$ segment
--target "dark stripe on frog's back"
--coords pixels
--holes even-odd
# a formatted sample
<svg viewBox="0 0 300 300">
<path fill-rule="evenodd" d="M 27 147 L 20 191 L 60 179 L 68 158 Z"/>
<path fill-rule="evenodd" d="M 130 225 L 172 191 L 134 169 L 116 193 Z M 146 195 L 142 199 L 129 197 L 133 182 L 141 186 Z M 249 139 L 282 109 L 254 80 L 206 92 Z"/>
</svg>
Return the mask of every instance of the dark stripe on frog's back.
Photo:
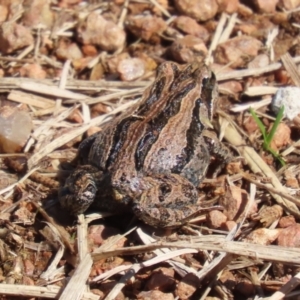
<svg viewBox="0 0 300 300">
<path fill-rule="evenodd" d="M 170 87 L 170 91 L 176 90 L 178 86 L 178 83 L 184 82 L 185 81 L 191 79 L 191 75 L 198 69 L 199 65 L 197 64 L 189 64 L 183 69 L 179 73 L 178 67 L 176 70 L 175 66 L 172 68 L 174 72 L 174 78 L 175 78 Z"/>
<path fill-rule="evenodd" d="M 192 158 L 196 158 L 197 161 L 201 161 L 197 158 L 193 156 L 197 155 L 196 152 L 201 152 L 201 155 L 206 156 L 204 155 L 209 155 L 206 150 L 200 144 L 199 146 L 199 141 L 201 141 L 201 134 L 205 126 L 201 122 L 199 116 L 200 112 L 200 108 L 202 100 L 200 98 L 195 102 L 195 106 L 193 110 L 191 123 L 187 131 L 187 143 L 186 147 L 182 151 L 182 156 L 186 158 L 185 161 L 179 162 L 171 171 L 175 173 L 180 173 L 183 171 L 182 175 L 190 181 L 195 185 L 198 185 L 199 181 L 199 170 L 203 167 L 198 165 L 194 166 L 188 166 L 187 163 L 189 162 L 191 163 Z M 186 168 L 186 170 L 183 169 Z"/>
<path fill-rule="evenodd" d="M 161 96 L 162 93 L 166 84 L 166 79 L 167 78 L 163 77 L 157 83 L 155 86 L 151 86 L 149 91 L 147 91 L 146 95 L 143 95 L 143 99 L 140 100 L 137 108 L 134 112 L 134 114 L 140 117 L 143 117 L 148 114 L 150 109 L 153 109 L 153 106 Z"/>
<path fill-rule="evenodd" d="M 157 72 L 157 76 L 153 84 L 145 92 L 140 102 L 138 103 L 137 108 L 132 114 L 136 116 L 134 122 L 130 116 L 127 117 L 117 125 L 113 139 L 110 154 L 109 154 L 106 166 L 108 168 L 114 164 L 116 160 L 125 161 L 129 164 L 129 159 L 134 159 L 133 154 L 142 151 L 143 153 L 148 151 L 153 143 L 157 140 L 160 129 L 159 127 L 163 127 L 166 123 L 167 119 L 163 120 L 161 117 L 161 124 L 155 128 L 150 128 L 150 121 L 161 112 L 164 111 L 166 105 L 168 104 L 166 100 L 170 91 L 170 87 L 176 78 L 173 77 L 179 75 L 179 68 L 177 64 L 168 62 L 161 65 L 160 66 Z M 123 125 L 130 123 L 124 131 Z M 126 134 L 122 135 L 126 130 Z"/>
<path fill-rule="evenodd" d="M 134 127 L 138 124 L 140 125 L 144 123 L 143 118 L 152 111 L 157 111 L 153 109 L 154 105 L 158 106 L 165 103 L 159 103 L 158 100 L 163 97 L 161 96 L 168 88 L 170 84 L 165 76 L 161 76 L 155 85 L 151 85 L 144 93 L 143 98 L 139 101 L 135 107 L 131 112 L 126 114 L 127 116 L 122 115 L 119 117 L 121 121 L 115 123 L 115 130 L 110 142 L 110 148 L 107 153 L 106 165 L 106 169 L 113 165 L 116 158 L 124 144 L 126 140 L 132 139 Z M 141 128 L 142 131 L 140 133 L 142 134 L 144 128 Z M 127 147 L 132 147 L 132 144 Z M 171 82 L 173 80 L 168 80 Z"/>
<path fill-rule="evenodd" d="M 159 135 L 161 131 L 166 125 L 170 118 L 175 115 L 179 112 L 182 98 L 186 96 L 190 89 L 195 86 L 195 82 L 191 82 L 183 88 L 180 93 L 176 92 L 177 93 L 170 93 L 170 96 L 164 109 L 158 114 L 156 118 L 149 120 L 148 127 L 150 127 L 148 134 L 141 138 L 137 146 L 135 153 L 135 164 L 137 169 L 139 170 L 144 167 L 144 161 L 152 146 L 159 138 Z"/>
<path fill-rule="evenodd" d="M 157 84 L 152 86 L 152 88 L 147 94 L 148 96 L 143 99 L 140 103 L 139 109 L 135 111 L 135 114 L 139 116 L 143 116 L 147 115 L 150 109 L 152 110 L 155 103 L 159 97 L 161 97 L 163 93 L 169 93 L 177 89 L 178 85 L 182 82 L 190 78 L 193 71 L 195 71 L 195 65 L 189 65 L 183 69 L 176 63 L 170 62 L 165 62 L 158 67 L 156 80 Z M 158 105 L 156 111 L 164 109 Z M 170 76 L 165 76 L 166 73 L 170 73 Z M 159 93 L 156 92 L 159 91 Z"/>
<path fill-rule="evenodd" d="M 189 175 L 194 168 L 195 170 L 194 174 L 198 174 L 202 172 L 203 167 L 198 162 L 202 160 L 209 160 L 209 155 L 205 145 L 202 148 L 203 140 L 201 134 L 205 126 L 202 122 L 200 115 L 200 106 L 203 113 L 206 107 L 203 117 L 209 118 L 207 106 L 210 104 L 211 96 L 211 91 L 205 94 L 202 102 L 203 86 L 204 82 L 209 83 L 211 75 L 208 69 L 204 69 L 197 64 L 189 65 L 180 76 L 179 83 L 174 90 L 174 95 L 180 103 L 180 115 L 174 114 L 169 114 L 175 118 L 168 118 L 169 122 L 164 130 L 164 136 L 159 137 L 161 142 L 157 141 L 158 144 L 152 144 L 151 152 L 146 153 L 146 157 L 142 157 L 144 161 L 143 166 L 144 170 L 152 171 L 161 173 L 166 170 L 174 173 L 181 174 L 193 183 L 199 180 L 194 175 Z M 175 132 L 180 121 L 185 113 L 185 116 L 181 123 L 185 131 L 176 136 Z M 175 134 L 174 143 L 172 148 L 169 147 L 166 137 L 172 144 L 173 134 Z M 186 93 L 178 93 L 178 91 L 184 91 L 185 89 Z M 160 150 L 156 145 L 160 145 L 162 152 Z M 210 86 L 214 86 L 213 82 Z M 181 145 L 178 147 L 175 145 Z"/>
<path fill-rule="evenodd" d="M 135 122 L 138 118 L 134 116 L 141 116 L 139 113 L 140 108 L 144 109 L 145 113 L 149 111 L 152 104 L 156 102 L 161 95 L 163 89 L 166 85 L 166 78 L 161 76 L 160 85 L 152 85 L 147 88 L 144 92 L 142 99 L 136 103 L 136 105 L 129 110 L 115 118 L 112 122 L 105 124 L 102 131 L 98 134 L 97 141 L 94 145 L 89 157 L 89 162 L 94 165 L 103 170 L 108 169 L 113 163 L 118 153 L 122 147 L 127 136 L 130 135 L 130 130 L 128 133 L 128 129 L 131 123 Z"/>
<path fill-rule="evenodd" d="M 121 162 L 133 167 L 129 160 L 135 159 L 136 168 L 142 168 L 145 156 L 152 146 L 158 139 L 160 130 L 165 126 L 171 116 L 177 114 L 180 108 L 180 102 L 185 93 L 192 87 L 186 84 L 196 84 L 190 71 L 194 72 L 196 68 L 187 67 L 180 73 L 177 64 L 171 63 L 165 63 L 160 70 L 154 84 L 145 91 L 143 98 L 136 106 L 134 111 L 130 114 L 121 115 L 118 119 L 120 121 L 115 120 L 110 126 L 114 128 L 114 132 L 109 134 L 106 138 L 102 139 L 102 143 L 95 143 L 99 145 L 106 145 L 105 151 L 100 151 L 104 155 L 100 158 L 102 162 L 106 161 L 106 168 L 112 166 L 117 168 Z M 182 93 L 178 93 L 178 86 Z M 184 79 L 188 79 L 186 83 Z"/>
<path fill-rule="evenodd" d="M 191 80 L 181 83 L 174 92 L 174 99 L 176 99 L 179 104 L 177 113 L 168 118 L 168 122 L 161 131 L 158 142 L 153 144 L 151 150 L 147 154 L 144 161 L 144 169 L 151 173 L 158 173 L 171 172 L 173 168 L 178 165 L 178 174 L 180 171 L 187 162 L 187 157 L 183 151 L 187 144 L 187 131 L 192 120 L 192 114 L 195 105 L 195 101 L 198 99 L 201 92 L 201 77 L 196 80 Z M 181 90 L 181 93 L 177 92 Z"/>
<path fill-rule="evenodd" d="M 135 153 L 135 161 L 136 169 L 139 170 L 143 168 L 146 172 L 151 167 L 143 165 L 148 154 L 153 157 L 157 155 L 157 153 L 150 153 L 151 149 L 155 142 L 157 142 L 160 137 L 160 132 L 166 125 L 170 118 L 178 114 L 181 108 L 182 100 L 183 98 L 188 97 L 189 92 L 197 85 L 199 86 L 199 91 L 201 90 L 202 82 L 197 82 L 201 77 L 199 73 L 201 71 L 198 64 L 193 64 L 188 66 L 179 73 L 175 69 L 176 75 L 169 89 L 169 94 L 165 101 L 166 103 L 164 109 L 159 112 L 156 117 L 150 120 L 149 121 L 148 125 L 151 129 L 147 131 L 147 134 L 141 137 L 137 145 Z M 174 172 L 179 173 L 190 159 L 190 155 L 183 155 L 181 151 L 180 153 L 173 153 L 175 157 L 177 156 L 181 158 L 176 169 L 174 167 Z M 163 165 L 159 171 L 160 172 L 165 171 Z M 201 133 L 201 129 L 199 129 L 199 134 Z M 171 140 L 172 136 L 170 136 Z M 189 148 L 190 152 L 192 152 Z"/>
<path fill-rule="evenodd" d="M 81 142 L 78 148 L 78 151 L 77 156 L 79 160 L 80 164 L 89 164 L 89 156 L 90 150 L 99 134 L 98 132 L 88 137 Z"/>
<path fill-rule="evenodd" d="M 201 117 L 201 106 L 205 106 L 207 109 L 207 116 L 210 120 L 212 116 L 210 114 L 214 112 L 209 111 L 211 103 L 213 102 L 213 91 L 216 85 L 216 78 L 212 72 L 210 78 L 203 78 L 202 83 L 201 95 L 199 97 L 195 102 L 195 106 L 193 111 L 190 125 L 187 131 L 187 146 L 184 150 L 189 158 L 193 155 L 197 143 L 196 142 L 197 139 L 202 132 L 205 126 L 202 122 Z"/>
<path fill-rule="evenodd" d="M 188 158 L 186 160 L 190 163 L 185 165 L 183 170 L 179 170 L 180 164 L 177 165 L 172 171 L 176 173 L 182 171 L 182 175 L 190 181 L 196 186 L 202 181 L 206 174 L 206 169 L 203 167 L 206 166 L 210 159 L 210 155 L 206 146 L 205 145 L 201 134 L 205 126 L 202 122 L 201 115 L 201 106 L 205 105 L 207 112 L 207 116 L 209 120 L 212 118 L 213 111 L 211 111 L 211 104 L 213 103 L 215 95 L 213 93 L 216 87 L 216 77 L 212 72 L 209 78 L 203 78 L 202 83 L 202 91 L 199 99 L 197 99 L 195 107 L 194 107 L 192 120 L 189 128 L 187 131 L 187 147 L 183 150 Z M 201 176 L 197 175 L 201 174 Z"/>
<path fill-rule="evenodd" d="M 115 160 L 116 156 L 120 150 L 123 146 L 124 142 L 127 138 L 128 134 L 128 130 L 131 124 L 131 123 L 136 121 L 136 118 L 132 117 L 133 116 L 129 116 L 126 118 L 121 120 L 114 129 L 115 129 L 114 133 L 110 142 L 111 148 L 110 146 L 110 150 L 107 154 L 107 158 L 105 168 L 108 169 L 111 163 Z"/>
<path fill-rule="evenodd" d="M 103 126 L 102 131 L 99 132 L 95 135 L 97 135 L 96 139 L 93 143 L 89 152 L 88 159 L 88 163 L 95 166 L 96 167 L 103 171 L 105 170 L 107 158 L 111 148 L 112 143 L 112 139 L 114 135 L 113 132 L 115 128 L 111 123 L 108 123 Z M 114 120 L 113 123 L 115 122 Z"/>
<path fill-rule="evenodd" d="M 128 133 L 128 129 L 131 123 L 136 121 L 135 110 L 139 107 L 139 103 L 136 103 L 132 108 L 116 117 L 111 121 L 104 124 L 101 131 L 95 134 L 96 135 L 96 139 L 91 146 L 91 149 L 88 156 L 88 163 L 97 167 L 101 170 L 107 170 L 111 163 L 122 146 L 124 141 L 127 137 Z"/>
<path fill-rule="evenodd" d="M 135 112 L 136 115 L 141 116 L 145 116 L 149 113 L 150 109 L 153 110 L 153 107 L 159 98 L 162 98 L 164 93 L 168 93 L 171 85 L 174 79 L 174 76 L 165 76 L 164 69 L 167 74 L 169 68 L 174 64 L 169 63 L 165 63 L 165 64 L 160 65 L 158 70 L 157 71 L 157 76 L 154 82 L 146 92 L 145 90 L 146 93 L 141 101 L 140 101 L 138 109 Z M 177 74 L 178 70 L 178 66 L 177 68 L 177 72 L 174 74 Z"/>
<path fill-rule="evenodd" d="M 185 148 L 181 151 L 183 151 L 183 156 L 187 158 L 185 162 L 178 162 L 178 164 L 174 169 L 173 167 L 172 172 L 176 173 L 180 173 L 180 172 L 186 163 L 188 161 L 189 161 L 194 152 L 195 146 L 195 137 L 198 137 L 201 133 L 203 129 L 203 125 L 200 120 L 199 117 L 200 107 L 201 103 L 201 99 L 199 98 L 195 103 L 195 104 L 192 115 L 190 125 L 186 133 L 187 140 L 187 144 Z"/>
</svg>

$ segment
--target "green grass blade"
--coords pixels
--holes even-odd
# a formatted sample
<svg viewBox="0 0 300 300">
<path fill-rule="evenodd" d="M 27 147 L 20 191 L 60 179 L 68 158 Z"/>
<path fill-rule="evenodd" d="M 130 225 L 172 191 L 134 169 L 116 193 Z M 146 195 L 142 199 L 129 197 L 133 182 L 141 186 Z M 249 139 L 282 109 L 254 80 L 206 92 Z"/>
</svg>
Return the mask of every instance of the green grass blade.
<svg viewBox="0 0 300 300">
<path fill-rule="evenodd" d="M 266 129 L 264 125 L 260 119 L 258 117 L 254 110 L 250 107 L 250 112 L 252 116 L 257 124 L 263 136 L 263 148 L 274 156 L 280 163 L 283 167 L 285 165 L 285 161 L 281 158 L 279 154 L 271 148 L 270 149 L 270 144 L 279 125 L 283 117 L 284 109 L 283 105 L 279 111 L 276 117 L 276 119 L 269 133 L 270 134 L 267 134 Z"/>
<path fill-rule="evenodd" d="M 271 148 L 269 148 L 265 149 L 269 152 L 280 162 L 281 166 L 285 166 L 286 165 L 285 161 L 281 158 L 279 154 Z"/>
<path fill-rule="evenodd" d="M 252 116 L 257 124 L 263 136 L 264 141 L 266 141 L 267 138 L 265 126 L 264 125 L 258 117 L 254 110 L 250 107 L 250 112 Z"/>
<path fill-rule="evenodd" d="M 268 147 L 269 147 L 270 144 L 279 125 L 283 117 L 284 110 L 284 106 L 281 106 L 281 107 L 276 117 L 276 119 L 269 133 L 267 134 L 266 141 L 265 141 Z"/>
</svg>

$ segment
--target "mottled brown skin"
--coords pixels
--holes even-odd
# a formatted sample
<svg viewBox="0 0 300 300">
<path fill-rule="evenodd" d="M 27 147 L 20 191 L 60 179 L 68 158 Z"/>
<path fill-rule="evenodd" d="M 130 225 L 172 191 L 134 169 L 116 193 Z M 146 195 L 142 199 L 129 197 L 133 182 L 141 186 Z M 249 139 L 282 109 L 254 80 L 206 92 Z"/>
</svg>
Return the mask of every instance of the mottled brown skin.
<svg viewBox="0 0 300 300">
<path fill-rule="evenodd" d="M 122 211 L 126 209 L 131 209 L 137 217 L 147 223 L 156 227 L 176 227 L 185 223 L 202 209 L 198 202 L 197 187 L 206 175 L 212 154 L 220 163 L 220 168 L 231 159 L 230 153 L 217 139 L 211 138 L 210 130 L 210 122 L 213 111 L 213 102 L 217 94 L 215 76 L 205 65 L 194 63 L 181 66 L 172 62 L 165 62 L 158 69 L 155 81 L 145 92 L 141 100 L 129 111 L 121 115 L 105 125 L 102 131 L 86 139 L 79 147 L 78 156 L 80 164 L 67 180 L 65 185 L 60 192 L 60 201 L 63 207 L 67 208 L 73 214 L 83 213 L 92 204 L 102 210 L 111 211 Z"/>
</svg>

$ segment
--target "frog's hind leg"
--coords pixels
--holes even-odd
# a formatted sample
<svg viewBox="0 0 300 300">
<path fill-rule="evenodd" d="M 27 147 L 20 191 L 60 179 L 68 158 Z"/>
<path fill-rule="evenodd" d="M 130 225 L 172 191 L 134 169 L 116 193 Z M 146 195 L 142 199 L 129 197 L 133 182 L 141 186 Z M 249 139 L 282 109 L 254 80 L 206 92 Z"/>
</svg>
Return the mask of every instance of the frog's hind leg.
<svg viewBox="0 0 300 300">
<path fill-rule="evenodd" d="M 198 193 L 196 188 L 185 178 L 177 174 L 166 174 L 149 177 L 144 177 L 144 184 L 150 186 L 150 188 L 144 191 L 139 199 L 133 202 L 133 211 L 138 218 L 146 223 L 155 227 L 169 228 L 178 227 L 186 223 L 202 210 L 198 203 Z"/>
<path fill-rule="evenodd" d="M 154 227 L 165 228 L 174 228 L 179 227 L 185 224 L 190 220 L 200 213 L 202 210 L 199 206 L 199 209 L 195 211 L 194 206 L 182 205 L 181 206 L 175 205 L 169 205 L 168 207 L 160 206 L 156 204 L 153 204 L 145 208 L 139 204 L 135 204 L 133 208 L 134 213 L 139 219 L 148 224 Z"/>
</svg>

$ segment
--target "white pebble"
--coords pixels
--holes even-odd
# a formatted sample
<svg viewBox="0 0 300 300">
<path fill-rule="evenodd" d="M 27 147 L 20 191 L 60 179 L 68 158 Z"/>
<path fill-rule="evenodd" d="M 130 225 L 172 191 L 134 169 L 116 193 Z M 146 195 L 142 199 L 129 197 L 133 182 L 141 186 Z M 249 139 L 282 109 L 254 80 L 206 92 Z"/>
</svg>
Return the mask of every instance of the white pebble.
<svg viewBox="0 0 300 300">
<path fill-rule="evenodd" d="M 275 114 L 277 114 L 281 106 L 284 106 L 284 117 L 288 118 L 289 120 L 293 120 L 300 112 L 300 88 L 298 87 L 286 87 L 282 88 L 279 88 L 274 97 L 272 103 L 272 109 Z"/>
</svg>

